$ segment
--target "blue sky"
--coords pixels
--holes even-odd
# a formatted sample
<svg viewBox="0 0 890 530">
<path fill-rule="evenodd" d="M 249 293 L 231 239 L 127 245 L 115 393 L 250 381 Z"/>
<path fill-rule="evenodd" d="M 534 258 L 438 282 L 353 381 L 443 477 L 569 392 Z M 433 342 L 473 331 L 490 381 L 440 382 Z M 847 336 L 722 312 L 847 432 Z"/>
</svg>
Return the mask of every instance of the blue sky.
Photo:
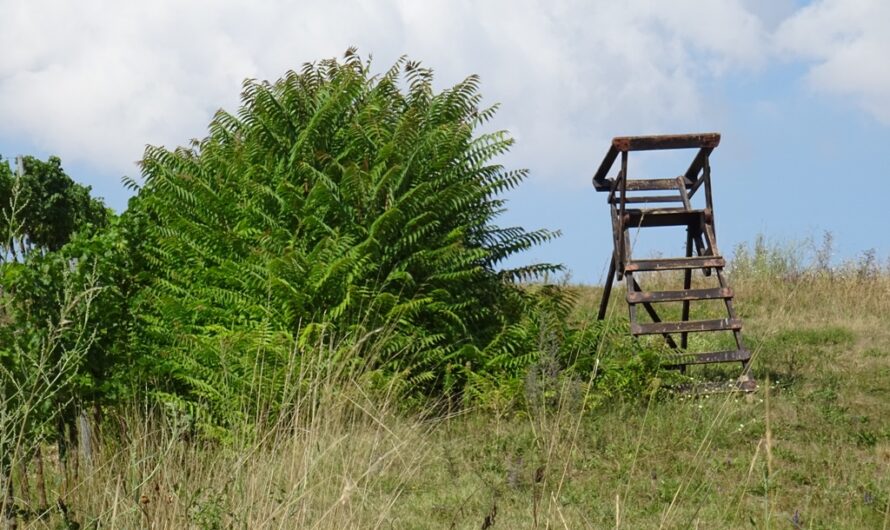
<svg viewBox="0 0 890 530">
<path fill-rule="evenodd" d="M 874 249 L 884 262 L 890 254 L 890 126 L 854 108 L 848 99 L 809 93 L 800 79 L 801 64 L 777 65 L 757 75 L 720 80 L 711 87 L 716 114 L 695 130 L 722 132 L 721 144 L 711 157 L 718 236 L 721 250 L 728 255 L 738 243 L 751 243 L 759 233 L 778 244 L 789 244 L 809 256 L 828 230 L 834 235 L 835 263 L 858 258 L 864 250 Z M 553 186 L 543 179 L 533 179 L 513 195 L 511 210 L 506 217 L 514 224 L 523 224 L 534 218 L 533 225 L 561 228 L 562 238 L 531 253 L 539 260 L 553 260 L 568 264 L 576 281 L 596 283 L 604 278 L 610 251 L 610 223 L 604 195 L 586 187 L 572 190 Z M 685 241 L 682 237 L 652 245 L 642 245 L 638 253 L 661 252 L 665 255 L 683 255 Z M 584 178 L 595 170 L 609 144 L 592 147 Z M 657 176 L 671 177 L 679 173 L 674 159 L 668 158 L 666 172 Z M 682 151 L 682 161 L 691 160 L 692 151 Z M 651 156 L 651 166 L 656 166 L 655 154 Z M 586 186 L 590 181 L 576 176 Z M 546 166 L 535 170 L 546 174 Z"/>
<path fill-rule="evenodd" d="M 591 189 L 590 178 L 614 135 L 720 131 L 724 139 L 712 157 L 718 236 L 723 252 L 760 234 L 779 241 L 820 240 L 825 229 L 834 233 L 838 261 L 873 247 L 883 260 L 890 254 L 890 217 L 884 210 L 890 185 L 890 3 L 872 0 L 771 0 L 583 2 L 579 1 L 333 1 L 324 3 L 272 0 L 255 5 L 238 1 L 77 2 L 0 0 L 0 50 L 0 154 L 58 154 L 73 178 L 89 184 L 117 210 L 124 208 L 129 194 L 120 183 L 121 175 L 139 176 L 135 163 L 146 144 L 177 146 L 202 135 L 216 108 L 235 109 L 242 78 L 275 78 L 307 61 L 340 55 L 350 44 L 371 55 L 381 71 L 404 53 L 434 69 L 441 87 L 472 73 L 480 74 L 486 101 L 502 103 L 493 125 L 510 130 L 518 141 L 503 163 L 532 170 L 528 181 L 510 195 L 510 208 L 500 223 L 562 230 L 563 237 L 522 259 L 566 263 L 576 281 L 598 282 L 608 264 L 610 228 L 605 198 Z M 669 155 L 662 164 L 653 157 L 631 158 L 632 168 L 651 176 L 673 176 L 684 161 Z M 683 250 L 680 238 L 639 250 L 669 254 Z"/>
</svg>

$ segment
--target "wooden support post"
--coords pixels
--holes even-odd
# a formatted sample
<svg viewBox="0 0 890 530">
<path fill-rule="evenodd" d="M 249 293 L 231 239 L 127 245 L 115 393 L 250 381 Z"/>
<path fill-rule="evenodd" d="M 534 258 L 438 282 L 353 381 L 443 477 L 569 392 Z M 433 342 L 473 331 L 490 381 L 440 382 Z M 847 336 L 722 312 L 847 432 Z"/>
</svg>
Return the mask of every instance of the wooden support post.
<svg viewBox="0 0 890 530">
<path fill-rule="evenodd" d="M 633 273 L 628 272 L 625 274 L 626 286 L 626 290 L 628 293 L 640 291 L 639 286 L 636 281 L 633 277 Z M 629 304 L 629 320 L 632 324 L 636 322 L 636 308 L 634 304 Z"/>
<path fill-rule="evenodd" d="M 691 226 L 687 228 L 686 253 L 686 257 L 691 257 L 693 248 L 693 239 L 692 228 Z M 683 303 L 681 320 L 684 322 L 689 320 L 690 306 L 690 300 L 684 300 Z M 684 269 L 684 290 L 691 289 L 692 270 L 690 269 Z M 688 333 L 684 331 L 681 335 L 681 349 L 685 350 L 688 345 Z"/>
<path fill-rule="evenodd" d="M 626 228 L 624 225 L 624 220 L 626 205 L 627 192 L 626 188 L 627 184 L 627 179 L 628 151 L 621 151 L 621 167 L 619 188 L 620 188 L 618 220 L 619 231 L 618 235 L 619 239 L 619 269 L 624 270 L 626 262 L 627 254 L 626 242 L 624 237 Z"/>
<path fill-rule="evenodd" d="M 703 175 L 706 198 L 706 207 L 711 213 L 711 218 L 708 224 L 711 226 L 712 230 L 715 230 L 715 225 L 713 213 L 714 209 L 712 197 L 711 180 L 711 174 L 709 161 L 709 157 L 705 157 L 703 162 L 704 164 Z"/>
<path fill-rule="evenodd" d="M 604 320 L 606 315 L 607 308 L 614 280 L 616 270 L 615 257 L 613 252 L 605 284 L 598 315 L 598 320 Z"/>
</svg>

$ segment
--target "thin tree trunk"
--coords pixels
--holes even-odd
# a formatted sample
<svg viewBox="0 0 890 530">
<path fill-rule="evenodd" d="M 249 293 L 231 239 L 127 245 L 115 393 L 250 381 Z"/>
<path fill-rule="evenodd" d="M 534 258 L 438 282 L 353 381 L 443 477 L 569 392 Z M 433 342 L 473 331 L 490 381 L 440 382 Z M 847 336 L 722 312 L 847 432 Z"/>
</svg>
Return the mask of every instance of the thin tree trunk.
<svg viewBox="0 0 890 530">
<path fill-rule="evenodd" d="M 41 515 L 47 512 L 48 508 L 44 470 L 44 465 L 40 445 L 36 449 L 34 458 L 35 462 L 36 485 L 39 505 L 38 508 Z"/>
<path fill-rule="evenodd" d="M 31 509 L 30 488 L 28 473 L 28 462 L 27 458 L 22 458 L 19 462 L 18 470 L 19 478 L 19 496 L 21 499 L 23 506 L 29 510 Z"/>
<path fill-rule="evenodd" d="M 77 435 L 79 450 L 83 459 L 83 463 L 88 471 L 91 466 L 94 447 L 94 443 L 93 430 L 88 417 L 86 410 L 81 409 L 77 416 Z"/>
</svg>

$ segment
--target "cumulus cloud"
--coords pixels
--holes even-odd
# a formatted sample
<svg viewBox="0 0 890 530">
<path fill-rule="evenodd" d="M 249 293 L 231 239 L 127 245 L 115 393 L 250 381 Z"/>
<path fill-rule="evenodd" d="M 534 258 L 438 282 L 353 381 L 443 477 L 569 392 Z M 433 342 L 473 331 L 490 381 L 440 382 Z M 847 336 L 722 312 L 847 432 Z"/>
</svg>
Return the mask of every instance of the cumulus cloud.
<svg viewBox="0 0 890 530">
<path fill-rule="evenodd" d="M 404 52 L 434 68 L 442 84 L 453 83 L 470 73 L 481 74 L 485 96 L 503 104 L 496 124 L 512 131 L 522 142 L 518 161 L 536 171 L 578 182 L 578 168 L 590 168 L 613 133 L 639 133 L 708 126 L 702 82 L 729 72 L 755 71 L 769 58 L 770 29 L 775 23 L 775 4 L 727 0 L 719 2 L 637 0 L 629 2 L 562 0 L 471 0 L 391 1 L 348 0 L 325 2 L 270 0 L 265 2 L 156 0 L 148 2 L 37 0 L 0 0 L 4 29 L 0 37 L 0 137 L 22 136 L 41 148 L 90 165 L 110 174 L 134 174 L 145 143 L 176 146 L 202 134 L 216 108 L 234 109 L 243 77 L 274 79 L 303 62 L 341 54 L 351 44 L 364 54 L 373 53 L 381 71 Z M 791 51 L 809 47 L 828 65 L 812 74 L 814 81 L 833 74 L 839 57 L 830 50 L 846 33 L 834 33 L 812 44 L 806 40 L 809 28 L 827 16 L 815 9 L 805 9 L 809 15 L 783 27 L 789 36 L 783 41 Z M 877 43 L 867 40 L 847 53 L 872 54 Z M 877 109 L 878 81 L 873 91 L 863 95 Z M 853 80 L 836 81 L 836 90 L 852 90 Z"/>
<path fill-rule="evenodd" d="M 847 97 L 885 124 L 890 124 L 890 69 L 887 65 L 890 52 L 890 3 L 882 0 L 823 0 L 805 7 L 784 21 L 777 31 L 776 40 L 780 50 L 794 58 L 803 58 L 814 63 L 805 76 L 808 85 L 816 90 Z"/>
</svg>

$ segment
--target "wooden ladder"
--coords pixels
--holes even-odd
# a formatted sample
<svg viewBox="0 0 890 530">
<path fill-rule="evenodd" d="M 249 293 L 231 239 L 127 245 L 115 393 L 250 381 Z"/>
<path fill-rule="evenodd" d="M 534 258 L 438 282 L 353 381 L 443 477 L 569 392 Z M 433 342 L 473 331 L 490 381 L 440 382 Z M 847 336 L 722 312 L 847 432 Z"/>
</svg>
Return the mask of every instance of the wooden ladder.
<svg viewBox="0 0 890 530">
<path fill-rule="evenodd" d="M 733 307 L 733 291 L 726 281 L 724 270 L 726 264 L 717 247 L 711 189 L 710 155 L 720 142 L 720 135 L 716 133 L 681 135 L 622 137 L 615 138 L 593 179 L 595 190 L 607 193 L 612 218 L 613 252 L 598 316 L 604 320 L 614 278 L 625 279 L 631 331 L 634 336 L 661 334 L 674 353 L 665 359 L 665 365 L 685 370 L 687 365 L 726 362 L 742 362 L 742 375 L 747 387 L 754 384 L 748 375 L 751 355 L 743 344 L 741 330 L 742 324 Z M 628 152 L 635 151 L 692 148 L 699 149 L 686 172 L 674 178 L 628 179 Z M 681 226 L 686 228 L 686 251 L 684 257 L 636 259 L 632 255 L 630 233 L 645 227 Z M 731 331 L 736 348 L 726 351 L 688 352 L 689 333 Z M 635 276 L 642 272 L 655 273 L 683 270 L 683 288 L 679 290 L 653 291 L 643 289 Z M 689 320 L 691 301 L 723 300 L 726 311 L 726 318 L 708 320 Z M 681 321 L 663 322 L 655 307 L 667 302 L 682 302 Z M 701 270 L 705 277 L 716 277 L 716 286 L 707 288 L 692 288 L 693 270 Z M 692 199 L 700 188 L 704 188 L 704 208 L 693 208 Z M 606 177 L 620 154 L 620 167 L 615 178 Z M 652 320 L 648 323 L 640 322 L 637 315 L 640 305 Z M 628 205 L 644 205 L 648 207 L 632 208 Z"/>
</svg>

